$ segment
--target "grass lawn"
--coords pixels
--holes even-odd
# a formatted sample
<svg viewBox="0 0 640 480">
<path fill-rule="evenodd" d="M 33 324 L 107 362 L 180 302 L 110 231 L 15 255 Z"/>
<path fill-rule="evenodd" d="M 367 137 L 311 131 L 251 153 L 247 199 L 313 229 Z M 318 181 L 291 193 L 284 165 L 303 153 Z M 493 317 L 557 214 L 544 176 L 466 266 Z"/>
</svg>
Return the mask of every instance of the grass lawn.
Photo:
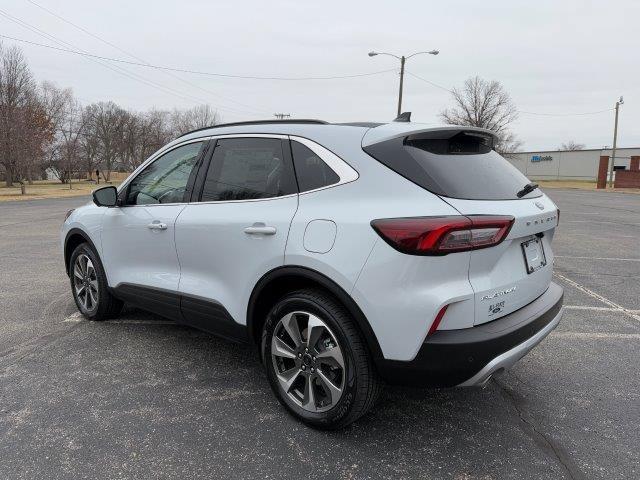
<svg viewBox="0 0 640 480">
<path fill-rule="evenodd" d="M 20 185 L 15 183 L 13 187 L 6 187 L 4 183 L 0 183 L 0 202 L 22 200 L 70 197 L 75 196 L 89 195 L 92 191 L 101 186 L 108 185 L 118 186 L 127 175 L 121 173 L 108 184 L 101 182 L 99 186 L 92 182 L 81 180 L 73 180 L 70 189 L 68 184 L 62 184 L 61 182 L 48 180 L 40 181 L 35 181 L 32 185 L 26 184 L 26 194 L 22 195 Z"/>
<path fill-rule="evenodd" d="M 551 189 L 555 188 L 570 189 L 591 190 L 599 192 L 611 191 L 627 193 L 640 193 L 640 189 L 632 188 L 624 188 L 610 189 L 608 188 L 600 190 L 596 189 L 596 182 L 594 181 L 559 180 L 534 180 L 543 189 L 547 188 Z"/>
</svg>

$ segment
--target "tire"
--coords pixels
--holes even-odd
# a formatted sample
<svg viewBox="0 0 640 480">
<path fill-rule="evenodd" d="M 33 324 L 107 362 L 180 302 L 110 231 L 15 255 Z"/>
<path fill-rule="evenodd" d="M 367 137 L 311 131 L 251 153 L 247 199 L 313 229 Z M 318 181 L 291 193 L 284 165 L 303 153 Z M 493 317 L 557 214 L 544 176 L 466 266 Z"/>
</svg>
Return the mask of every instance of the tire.
<svg viewBox="0 0 640 480">
<path fill-rule="evenodd" d="M 264 325 L 261 346 L 262 359 L 271 388 L 282 405 L 295 417 L 312 427 L 327 430 L 343 428 L 367 413 L 375 404 L 382 390 L 382 383 L 377 374 L 367 347 L 353 319 L 346 309 L 332 297 L 320 290 L 306 289 L 293 292 L 280 299 L 271 310 Z M 298 342 L 293 339 L 297 334 Z"/>
<path fill-rule="evenodd" d="M 106 276 L 101 262 L 97 254 L 88 243 L 82 243 L 75 248 L 70 257 L 69 274 L 73 297 L 77 307 L 84 317 L 90 320 L 100 321 L 116 317 L 122 310 L 123 302 L 117 299 L 109 292 Z"/>
</svg>

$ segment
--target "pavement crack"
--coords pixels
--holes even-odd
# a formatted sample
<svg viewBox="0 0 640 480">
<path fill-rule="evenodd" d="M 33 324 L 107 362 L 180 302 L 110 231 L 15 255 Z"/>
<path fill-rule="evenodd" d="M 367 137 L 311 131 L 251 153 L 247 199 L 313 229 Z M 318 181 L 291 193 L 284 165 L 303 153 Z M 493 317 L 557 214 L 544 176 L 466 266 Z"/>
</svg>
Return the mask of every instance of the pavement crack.
<svg viewBox="0 0 640 480">
<path fill-rule="evenodd" d="M 519 404 L 513 392 L 494 377 L 494 382 L 499 388 L 503 396 L 513 407 L 519 419 L 523 431 L 532 438 L 535 444 L 539 447 L 541 451 L 549 456 L 562 466 L 567 476 L 573 480 L 582 480 L 586 478 L 580 470 L 564 447 L 543 432 L 530 416 L 524 413 Z"/>
</svg>

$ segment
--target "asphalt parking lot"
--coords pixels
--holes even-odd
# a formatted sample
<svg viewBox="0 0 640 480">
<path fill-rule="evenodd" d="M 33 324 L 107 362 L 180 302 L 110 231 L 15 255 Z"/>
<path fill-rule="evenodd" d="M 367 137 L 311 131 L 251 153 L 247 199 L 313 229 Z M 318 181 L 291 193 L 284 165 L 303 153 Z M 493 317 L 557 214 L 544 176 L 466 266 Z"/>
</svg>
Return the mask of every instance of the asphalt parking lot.
<svg viewBox="0 0 640 480">
<path fill-rule="evenodd" d="M 555 237 L 556 279 L 565 289 L 565 315 L 559 327 L 538 347 L 509 372 L 491 381 L 486 388 L 438 390 L 388 389 L 375 411 L 344 431 L 326 433 L 311 430 L 287 416 L 272 395 L 257 358 L 249 349 L 129 308 L 119 320 L 92 324 L 77 316 L 59 252 L 58 231 L 66 210 L 83 203 L 86 199 L 0 203 L 0 478 L 345 478 L 449 478 L 453 479 L 532 478 L 640 478 L 640 195 L 552 189 L 547 192 L 561 208 L 561 224 Z"/>
</svg>

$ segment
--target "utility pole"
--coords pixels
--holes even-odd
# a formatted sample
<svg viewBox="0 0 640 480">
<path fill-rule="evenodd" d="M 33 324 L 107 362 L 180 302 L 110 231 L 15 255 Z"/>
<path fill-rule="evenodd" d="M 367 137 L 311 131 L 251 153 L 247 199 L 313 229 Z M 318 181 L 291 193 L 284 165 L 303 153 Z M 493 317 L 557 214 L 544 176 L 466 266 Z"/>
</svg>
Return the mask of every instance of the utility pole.
<svg viewBox="0 0 640 480">
<path fill-rule="evenodd" d="M 280 113 L 274 113 L 274 115 L 277 119 L 282 120 L 286 118 L 290 118 L 291 116 L 290 114 Z"/>
<path fill-rule="evenodd" d="M 615 113 L 614 132 L 612 152 L 611 158 L 609 166 L 609 188 L 613 188 L 613 176 L 615 161 L 616 150 L 617 140 L 618 120 L 619 110 L 619 106 L 624 103 L 622 95 L 619 100 L 615 103 Z"/>
</svg>

